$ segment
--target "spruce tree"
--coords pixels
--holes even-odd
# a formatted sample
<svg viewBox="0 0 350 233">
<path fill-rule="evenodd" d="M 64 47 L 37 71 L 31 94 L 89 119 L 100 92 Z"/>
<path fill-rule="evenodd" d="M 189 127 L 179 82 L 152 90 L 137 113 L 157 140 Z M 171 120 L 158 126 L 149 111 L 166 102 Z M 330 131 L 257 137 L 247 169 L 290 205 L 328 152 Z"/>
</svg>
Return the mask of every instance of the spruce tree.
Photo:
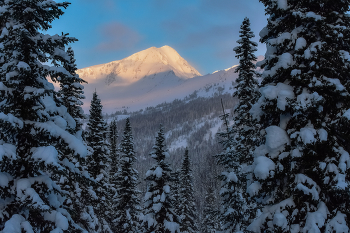
<svg viewBox="0 0 350 233">
<path fill-rule="evenodd" d="M 106 140 L 107 129 L 107 125 L 102 116 L 102 104 L 95 90 L 91 103 L 90 110 L 90 115 L 88 125 L 87 139 L 87 144 L 92 150 L 91 155 L 87 159 L 87 169 L 96 183 L 94 189 L 96 189 L 96 199 L 91 200 L 94 205 L 94 210 L 100 220 L 98 226 L 99 232 L 111 232 L 110 228 L 111 212 L 112 212 L 110 202 L 111 188 L 109 179 L 110 161 L 108 147 Z"/>
<path fill-rule="evenodd" d="M 54 1 L 32 0 L 9 0 L 0 2 L 1 13 L 0 18 L 1 25 L 0 48 L 0 160 L 0 232 L 84 232 L 83 226 L 85 222 L 79 216 L 85 213 L 78 208 L 82 205 L 76 203 L 79 194 L 78 190 L 73 191 L 76 184 L 85 189 L 89 182 L 82 173 L 79 163 L 87 154 L 87 149 L 82 142 L 67 130 L 76 126 L 74 120 L 65 107 L 61 105 L 53 86 L 46 78 L 50 76 L 53 80 L 70 74 L 62 65 L 69 62 L 65 47 L 76 39 L 65 34 L 52 36 L 42 33 L 51 27 L 51 22 L 63 14 L 63 8 L 68 8 L 69 2 L 58 3 Z"/>
<path fill-rule="evenodd" d="M 198 229 L 196 221 L 196 207 L 194 201 L 193 177 L 192 173 L 191 162 L 189 156 L 187 147 L 186 148 L 182 164 L 180 175 L 180 197 L 179 206 L 181 223 L 180 226 L 180 231 L 184 233 L 191 233 L 198 232 Z"/>
<path fill-rule="evenodd" d="M 109 173 L 110 193 L 108 196 L 110 202 L 112 207 L 111 206 L 112 211 L 111 215 L 113 215 L 115 209 L 113 203 L 115 199 L 116 191 L 116 182 L 118 177 L 119 155 L 117 141 L 118 137 L 116 121 L 114 120 L 110 123 L 109 128 L 108 138 L 109 144 L 109 154 L 110 166 Z"/>
<path fill-rule="evenodd" d="M 219 228 L 218 219 L 219 212 L 216 207 L 215 204 L 216 197 L 215 196 L 214 189 L 210 186 L 206 191 L 204 207 L 203 211 L 202 232 L 205 233 L 216 233 Z"/>
<path fill-rule="evenodd" d="M 83 90 L 85 88 L 81 85 L 87 82 L 82 79 L 78 77 L 80 76 L 76 72 L 77 68 L 75 62 L 73 49 L 70 46 L 67 51 L 67 55 L 69 56 L 69 60 L 68 60 L 62 65 L 68 72 L 68 74 L 59 77 L 60 88 L 59 95 L 60 99 L 65 107 L 67 108 L 67 112 L 73 117 L 76 123 L 75 127 L 71 129 L 73 134 L 79 132 L 79 137 L 81 136 L 82 130 L 82 124 L 81 120 L 86 118 L 81 107 L 84 103 L 80 100 L 85 98 Z"/>
<path fill-rule="evenodd" d="M 324 0 L 282 1 L 261 0 L 269 17 L 267 26 L 260 33 L 261 41 L 267 44 L 266 58 L 261 65 L 264 69 L 261 92 L 262 96 L 251 111 L 263 127 L 265 134 L 264 144 L 256 149 L 253 170 L 254 182 L 247 188 L 251 195 L 255 195 L 263 207 L 263 211 L 247 229 L 257 232 L 349 232 L 350 211 L 349 172 L 349 140 L 350 84 L 349 80 L 350 62 L 350 33 L 349 29 L 350 19 L 348 13 L 350 2 L 341 0 L 329 1 Z"/>
<path fill-rule="evenodd" d="M 174 210 L 177 215 L 180 215 L 180 194 L 180 172 L 181 171 L 177 170 L 173 172 L 171 172 L 171 195 L 173 198 L 173 204 Z"/>
<path fill-rule="evenodd" d="M 169 233 L 180 232 L 179 225 L 179 218 L 176 214 L 172 206 L 173 200 L 170 189 L 170 175 L 171 169 L 164 159 L 169 158 L 169 154 L 165 146 L 164 128 L 161 126 L 156 138 L 156 142 L 150 155 L 154 159 L 156 163 L 146 174 L 146 181 L 148 181 L 148 185 L 144 203 L 144 217 L 142 225 L 142 232 L 147 233 Z"/>
<path fill-rule="evenodd" d="M 259 95 L 257 90 L 258 84 L 255 78 L 260 75 L 255 70 L 255 64 L 252 62 L 257 60 L 256 56 L 253 54 L 256 50 L 257 43 L 250 40 L 255 36 L 250 28 L 250 22 L 248 18 L 245 18 L 241 26 L 240 35 L 240 39 L 236 42 L 240 45 L 233 49 L 236 53 L 236 57 L 240 59 L 239 64 L 235 72 L 239 73 L 237 80 L 236 90 L 233 96 L 239 98 L 239 102 L 234 111 L 235 115 L 234 120 L 234 126 L 226 128 L 228 132 L 222 133 L 223 139 L 221 142 L 225 151 L 217 156 L 219 164 L 223 166 L 224 170 L 220 177 L 222 184 L 220 193 L 222 198 L 222 212 L 220 218 L 222 225 L 221 227 L 224 232 L 230 232 L 239 231 L 245 228 L 248 223 L 250 214 L 249 210 L 246 192 L 247 174 L 248 169 L 253 156 L 253 151 L 258 143 L 257 131 L 259 132 L 257 123 L 252 117 L 249 111 Z"/>
<path fill-rule="evenodd" d="M 122 233 L 127 232 L 138 232 L 139 228 L 140 206 L 140 202 L 138 198 L 139 191 L 137 190 L 138 178 L 138 172 L 132 167 L 136 161 L 132 131 L 130 123 L 129 118 L 127 118 L 123 136 L 122 139 L 119 150 L 120 154 L 119 168 L 115 180 L 116 194 L 113 201 L 114 216 L 113 225 L 113 231 Z"/>
<path fill-rule="evenodd" d="M 109 142 L 109 153 L 111 161 L 111 170 L 112 170 L 117 167 L 118 163 L 118 151 L 117 144 L 118 136 L 117 125 L 115 120 L 112 120 L 109 126 L 108 140 Z"/>
<path fill-rule="evenodd" d="M 90 115 L 89 120 L 87 125 L 88 127 L 87 144 L 94 150 L 88 164 L 88 168 L 94 179 L 100 180 L 104 180 L 104 182 L 107 182 L 108 176 L 107 170 L 109 165 L 108 150 L 108 146 L 105 139 L 107 132 L 107 124 L 103 118 L 102 111 L 102 107 L 101 101 L 98 97 L 96 90 L 93 94 L 93 97 L 91 101 L 90 111 Z"/>
</svg>

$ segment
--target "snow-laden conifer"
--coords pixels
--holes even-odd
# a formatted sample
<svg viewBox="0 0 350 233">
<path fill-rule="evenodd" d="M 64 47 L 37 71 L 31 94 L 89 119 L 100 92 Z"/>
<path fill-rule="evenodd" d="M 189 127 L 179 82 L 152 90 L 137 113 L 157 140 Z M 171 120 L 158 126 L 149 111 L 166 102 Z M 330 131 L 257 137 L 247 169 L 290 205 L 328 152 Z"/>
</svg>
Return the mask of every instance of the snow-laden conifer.
<svg viewBox="0 0 350 233">
<path fill-rule="evenodd" d="M 174 210 L 177 215 L 180 215 L 180 194 L 180 172 L 181 171 L 177 170 L 173 172 L 171 172 L 171 195 L 173 199 L 173 204 Z"/>
<path fill-rule="evenodd" d="M 144 214 L 142 226 L 142 232 L 149 233 L 155 232 L 170 233 L 180 232 L 179 218 L 175 212 L 172 205 L 173 201 L 171 196 L 170 185 L 170 175 L 171 169 L 165 160 L 170 156 L 166 148 L 165 143 L 164 130 L 162 126 L 161 126 L 156 138 L 156 142 L 150 155 L 155 160 L 155 164 L 146 174 L 146 180 L 148 183 L 144 203 Z"/>
<path fill-rule="evenodd" d="M 349 232 L 350 211 L 349 206 L 350 195 L 349 188 L 349 139 L 350 85 L 349 78 L 350 68 L 349 17 L 348 13 L 350 1 L 337 0 L 331 1 L 319 0 L 291 1 L 281 0 L 277 1 L 261 0 L 266 8 L 266 13 L 270 15 L 267 26 L 260 32 L 261 39 L 267 46 L 266 58 L 261 64 L 264 68 L 261 97 L 251 111 L 264 128 L 264 143 L 255 151 L 253 172 L 254 181 L 248 188 L 248 192 L 256 197 L 263 207 L 263 211 L 248 228 L 255 232 Z"/>
<path fill-rule="evenodd" d="M 191 233 L 198 232 L 198 229 L 196 219 L 197 214 L 194 199 L 193 178 L 192 174 L 191 161 L 189 157 L 188 149 L 186 149 L 182 163 L 180 174 L 180 190 L 179 194 L 180 198 L 179 205 L 179 213 L 181 221 L 180 228 L 181 232 L 186 233 Z"/>
<path fill-rule="evenodd" d="M 219 212 L 216 207 L 215 202 L 216 198 L 214 190 L 211 186 L 206 191 L 203 211 L 202 224 L 202 232 L 205 233 L 215 233 L 218 231 L 219 227 L 219 222 L 218 220 Z"/>
<path fill-rule="evenodd" d="M 79 202 L 80 191 L 89 187 L 88 175 L 83 177 L 79 163 L 87 154 L 87 149 L 81 140 L 71 134 L 68 130 L 77 127 L 74 119 L 56 97 L 57 95 L 52 84 L 48 82 L 47 77 L 51 77 L 56 82 L 58 77 L 69 76 L 69 71 L 62 65 L 70 62 L 70 57 L 66 52 L 66 45 L 77 40 L 65 34 L 52 36 L 43 33 L 51 27 L 51 22 L 63 14 L 62 9 L 68 7 L 69 2 L 57 3 L 53 1 L 33 0 L 29 1 L 21 0 L 0 1 L 1 12 L 0 17 L 1 24 L 0 47 L 0 171 L 0 232 L 82 232 L 86 221 L 80 217 L 86 213 Z"/>
<path fill-rule="evenodd" d="M 95 90 L 92 97 L 90 108 L 90 115 L 89 120 L 87 124 L 88 128 L 87 139 L 87 143 L 93 150 L 91 158 L 89 158 L 88 169 L 93 177 L 98 180 L 104 180 L 104 182 L 108 182 L 108 172 L 107 174 L 109 163 L 108 150 L 108 146 L 106 142 L 107 126 L 106 122 L 103 118 L 102 111 L 103 106 L 102 106 L 101 102 Z"/>
<path fill-rule="evenodd" d="M 222 231 L 227 232 L 239 231 L 245 228 L 248 223 L 250 212 L 247 203 L 246 196 L 247 171 L 252 159 L 253 151 L 258 142 L 257 132 L 258 128 L 256 121 L 253 120 L 249 111 L 256 100 L 258 96 L 257 83 L 256 78 L 259 74 L 255 70 L 255 64 L 252 62 L 257 60 L 255 54 L 257 43 L 250 40 L 255 36 L 250 28 L 250 22 L 248 18 L 245 18 L 241 26 L 240 35 L 240 39 L 236 42 L 240 45 L 233 49 L 236 53 L 236 57 L 239 58 L 239 65 L 236 70 L 239 74 L 237 80 L 236 90 L 234 96 L 239 98 L 239 102 L 234 111 L 235 115 L 234 120 L 234 125 L 226 128 L 228 132 L 222 133 L 223 139 L 221 142 L 224 148 L 224 152 L 217 156 L 219 164 L 223 166 L 224 170 L 220 177 L 222 184 L 220 193 L 222 200 L 222 207 L 220 219 Z"/>
<path fill-rule="evenodd" d="M 108 136 L 109 148 L 109 152 L 111 167 L 111 171 L 114 169 L 116 169 L 118 164 L 118 149 L 117 151 L 118 136 L 117 125 L 115 120 L 112 120 L 109 126 Z"/>
<path fill-rule="evenodd" d="M 115 195 L 113 199 L 113 232 L 118 232 L 122 233 L 127 232 L 139 232 L 140 203 L 138 197 L 139 191 L 137 190 L 138 178 L 138 173 L 133 167 L 134 163 L 136 162 L 136 158 L 134 149 L 134 145 L 132 133 L 132 129 L 130 123 L 129 118 L 127 118 L 125 127 L 120 146 L 119 150 L 120 154 L 120 158 L 118 168 L 118 172 L 114 178 L 114 182 L 116 191 Z"/>
<path fill-rule="evenodd" d="M 71 128 L 73 134 L 79 132 L 79 136 L 80 138 L 82 128 L 82 124 L 81 120 L 85 119 L 85 115 L 81 106 L 84 103 L 80 100 L 85 99 L 83 90 L 84 88 L 82 84 L 87 83 L 76 74 L 77 68 L 75 63 L 74 52 L 70 46 L 67 51 L 67 55 L 69 56 L 69 60 L 63 63 L 63 67 L 68 71 L 68 74 L 64 74 L 59 77 L 60 88 L 59 93 L 60 99 L 65 107 L 67 108 L 67 112 L 72 116 L 76 123 L 75 128 Z"/>
<path fill-rule="evenodd" d="M 102 115 L 102 104 L 95 90 L 92 97 L 90 108 L 90 115 L 88 123 L 87 140 L 87 144 L 92 150 L 91 155 L 87 158 L 86 165 L 87 169 L 96 183 L 95 190 L 96 188 L 96 198 L 90 200 L 94 205 L 94 210 L 100 220 L 98 226 L 99 232 L 111 232 L 110 228 L 112 216 L 111 215 L 112 212 L 110 202 L 112 193 L 109 178 L 110 162 L 108 146 L 106 141 L 107 125 Z"/>
</svg>

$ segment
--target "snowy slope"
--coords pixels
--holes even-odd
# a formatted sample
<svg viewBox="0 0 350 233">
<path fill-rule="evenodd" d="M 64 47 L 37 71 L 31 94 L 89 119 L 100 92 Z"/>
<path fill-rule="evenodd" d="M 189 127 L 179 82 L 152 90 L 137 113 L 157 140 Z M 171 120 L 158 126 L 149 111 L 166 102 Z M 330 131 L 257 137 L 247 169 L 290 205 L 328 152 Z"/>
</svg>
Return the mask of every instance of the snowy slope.
<svg viewBox="0 0 350 233">
<path fill-rule="evenodd" d="M 234 71 L 235 66 L 225 70 L 219 71 L 203 76 L 197 71 L 171 47 L 167 46 L 159 48 L 152 47 L 132 55 L 124 59 L 90 67 L 78 70 L 79 76 L 89 83 L 85 85 L 85 94 L 84 109 L 86 113 L 88 111 L 93 91 L 96 89 L 104 107 L 103 111 L 109 113 L 125 109 L 129 111 L 135 111 L 159 104 L 165 102 L 170 102 L 176 99 L 181 99 L 194 94 L 198 96 L 209 97 L 214 95 L 218 92 L 224 93 L 233 92 L 232 87 L 232 82 L 238 77 Z"/>
</svg>

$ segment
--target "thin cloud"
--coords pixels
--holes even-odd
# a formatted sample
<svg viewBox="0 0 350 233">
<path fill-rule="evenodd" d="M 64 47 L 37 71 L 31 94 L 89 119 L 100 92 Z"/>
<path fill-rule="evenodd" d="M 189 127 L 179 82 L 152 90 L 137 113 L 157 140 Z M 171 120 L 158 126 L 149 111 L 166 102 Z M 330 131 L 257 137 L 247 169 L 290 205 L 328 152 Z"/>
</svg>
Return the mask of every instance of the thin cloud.
<svg viewBox="0 0 350 233">
<path fill-rule="evenodd" d="M 99 32 L 102 38 L 102 42 L 96 46 L 96 49 L 100 51 L 116 51 L 118 50 L 131 48 L 137 44 L 141 39 L 141 37 L 137 32 L 126 26 L 118 22 L 112 22 L 102 26 L 99 30 Z"/>
</svg>

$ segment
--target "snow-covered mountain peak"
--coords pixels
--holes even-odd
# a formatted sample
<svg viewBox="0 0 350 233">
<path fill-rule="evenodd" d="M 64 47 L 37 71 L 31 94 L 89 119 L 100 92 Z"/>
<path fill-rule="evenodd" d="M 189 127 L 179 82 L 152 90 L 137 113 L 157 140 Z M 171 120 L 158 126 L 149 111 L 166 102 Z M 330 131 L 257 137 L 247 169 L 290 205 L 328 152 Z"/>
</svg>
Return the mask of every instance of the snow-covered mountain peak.
<svg viewBox="0 0 350 233">
<path fill-rule="evenodd" d="M 81 77 L 90 83 L 94 83 L 103 79 L 107 85 L 118 86 L 124 86 L 135 82 L 145 77 L 158 75 L 159 74 L 163 74 L 166 76 L 169 72 L 182 79 L 186 79 L 202 75 L 194 68 L 172 48 L 168 46 L 164 46 L 160 48 L 152 47 L 134 54 L 124 59 L 81 69 L 77 72 Z"/>
</svg>

